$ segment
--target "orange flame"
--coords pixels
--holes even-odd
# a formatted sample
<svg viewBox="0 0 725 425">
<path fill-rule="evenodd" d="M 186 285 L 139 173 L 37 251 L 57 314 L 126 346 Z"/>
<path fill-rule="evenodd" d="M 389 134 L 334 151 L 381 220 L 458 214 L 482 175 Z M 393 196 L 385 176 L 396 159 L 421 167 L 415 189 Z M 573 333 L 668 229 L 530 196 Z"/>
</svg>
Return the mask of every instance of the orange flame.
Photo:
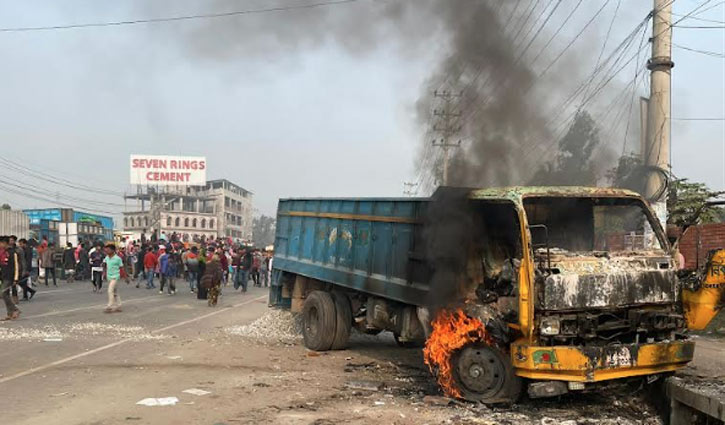
<svg viewBox="0 0 725 425">
<path fill-rule="evenodd" d="M 424 361 L 434 375 L 437 369 L 437 382 L 447 396 L 458 398 L 462 397 L 461 393 L 456 384 L 453 375 L 453 366 L 451 362 L 452 355 L 458 350 L 470 343 L 482 342 L 493 346 L 491 336 L 486 332 L 484 324 L 478 319 L 470 317 L 464 313 L 462 309 L 453 311 L 441 310 L 432 323 L 432 332 L 426 343 L 424 350 Z"/>
</svg>

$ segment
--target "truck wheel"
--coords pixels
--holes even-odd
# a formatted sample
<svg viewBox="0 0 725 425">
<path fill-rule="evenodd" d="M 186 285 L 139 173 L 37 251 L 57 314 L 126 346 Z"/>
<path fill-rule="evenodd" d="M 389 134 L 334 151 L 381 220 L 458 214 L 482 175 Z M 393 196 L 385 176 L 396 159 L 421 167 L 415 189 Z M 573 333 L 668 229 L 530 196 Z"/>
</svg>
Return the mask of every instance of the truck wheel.
<svg viewBox="0 0 725 425">
<path fill-rule="evenodd" d="M 331 348 L 333 350 L 341 350 L 346 348 L 350 335 L 352 324 L 352 311 L 349 298 L 346 294 L 339 292 L 334 292 L 331 294 L 335 304 L 336 316 L 336 323 L 333 342 Z"/>
<path fill-rule="evenodd" d="M 326 351 L 331 348 L 335 337 L 336 319 L 336 314 L 335 303 L 330 293 L 322 291 L 314 291 L 309 294 L 304 303 L 302 312 L 303 320 L 303 335 L 304 345 L 309 349 L 317 351 Z"/>
<path fill-rule="evenodd" d="M 451 358 L 453 369 L 453 376 L 457 386 L 463 398 L 470 401 L 492 404 L 499 403 L 512 403 L 518 400 L 522 389 L 522 379 L 516 376 L 510 360 L 506 354 L 495 348 L 483 345 L 470 345 L 461 349 Z"/>
</svg>

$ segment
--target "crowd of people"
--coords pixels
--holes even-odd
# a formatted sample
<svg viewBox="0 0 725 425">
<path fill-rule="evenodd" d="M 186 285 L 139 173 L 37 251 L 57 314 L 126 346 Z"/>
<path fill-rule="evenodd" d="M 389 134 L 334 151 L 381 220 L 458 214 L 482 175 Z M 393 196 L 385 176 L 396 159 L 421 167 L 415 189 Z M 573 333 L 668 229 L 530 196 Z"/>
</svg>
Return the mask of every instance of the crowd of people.
<svg viewBox="0 0 725 425">
<path fill-rule="evenodd" d="M 3 299 L 7 310 L 6 320 L 16 320 L 20 314 L 20 301 L 30 301 L 34 296 L 38 285 L 58 285 L 56 269 L 60 268 L 67 282 L 90 282 L 92 293 L 102 293 L 104 282 L 107 282 L 108 302 L 104 311 L 108 313 L 121 312 L 121 299 L 118 293 L 118 282 L 124 280 L 128 283 L 135 282 L 135 287 L 173 295 L 177 293 L 177 284 L 188 285 L 188 290 L 200 299 L 207 300 L 209 306 L 216 306 L 223 287 L 232 284 L 234 289 L 246 292 L 250 280 L 254 286 L 265 287 L 271 283 L 272 252 L 234 243 L 230 240 L 220 239 L 207 240 L 193 244 L 185 243 L 173 236 L 151 241 L 126 239 L 114 244 L 83 242 L 75 246 L 69 243 L 61 250 L 45 238 L 41 241 L 18 239 L 14 236 L 0 237 L 0 276 Z M 19 298 L 20 290 L 23 296 Z"/>
</svg>

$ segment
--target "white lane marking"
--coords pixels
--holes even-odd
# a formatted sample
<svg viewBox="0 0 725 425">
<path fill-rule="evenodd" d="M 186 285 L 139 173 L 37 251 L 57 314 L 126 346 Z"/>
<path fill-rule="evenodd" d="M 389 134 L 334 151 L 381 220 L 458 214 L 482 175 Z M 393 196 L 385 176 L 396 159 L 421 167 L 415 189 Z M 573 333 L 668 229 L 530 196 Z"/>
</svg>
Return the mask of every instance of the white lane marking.
<svg viewBox="0 0 725 425">
<path fill-rule="evenodd" d="M 127 338 L 87 351 L 68 357 L 40 366 L 23 371 L 10 376 L 0 378 L 0 384 L 44 370 L 81 358 L 112 348 L 113 348 L 133 340 L 131 338 Z M 205 319 L 224 312 L 229 311 L 247 304 L 267 298 L 269 296 L 266 295 L 233 305 L 229 308 L 222 308 L 201 316 L 158 329 L 151 332 L 153 334 L 159 333 Z"/>
</svg>

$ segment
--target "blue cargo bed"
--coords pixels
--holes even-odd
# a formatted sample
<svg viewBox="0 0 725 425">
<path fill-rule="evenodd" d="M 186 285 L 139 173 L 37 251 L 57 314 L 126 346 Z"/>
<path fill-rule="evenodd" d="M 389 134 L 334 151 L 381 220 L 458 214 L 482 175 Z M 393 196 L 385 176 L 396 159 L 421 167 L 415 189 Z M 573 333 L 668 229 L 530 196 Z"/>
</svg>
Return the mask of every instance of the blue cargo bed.
<svg viewBox="0 0 725 425">
<path fill-rule="evenodd" d="M 382 198 L 326 199 L 284 199 L 279 201 L 273 266 L 278 280 L 280 271 L 295 274 L 385 298 L 415 305 L 425 304 L 428 291 L 426 266 L 423 260 L 422 223 L 429 199 L 413 198 Z"/>
</svg>

